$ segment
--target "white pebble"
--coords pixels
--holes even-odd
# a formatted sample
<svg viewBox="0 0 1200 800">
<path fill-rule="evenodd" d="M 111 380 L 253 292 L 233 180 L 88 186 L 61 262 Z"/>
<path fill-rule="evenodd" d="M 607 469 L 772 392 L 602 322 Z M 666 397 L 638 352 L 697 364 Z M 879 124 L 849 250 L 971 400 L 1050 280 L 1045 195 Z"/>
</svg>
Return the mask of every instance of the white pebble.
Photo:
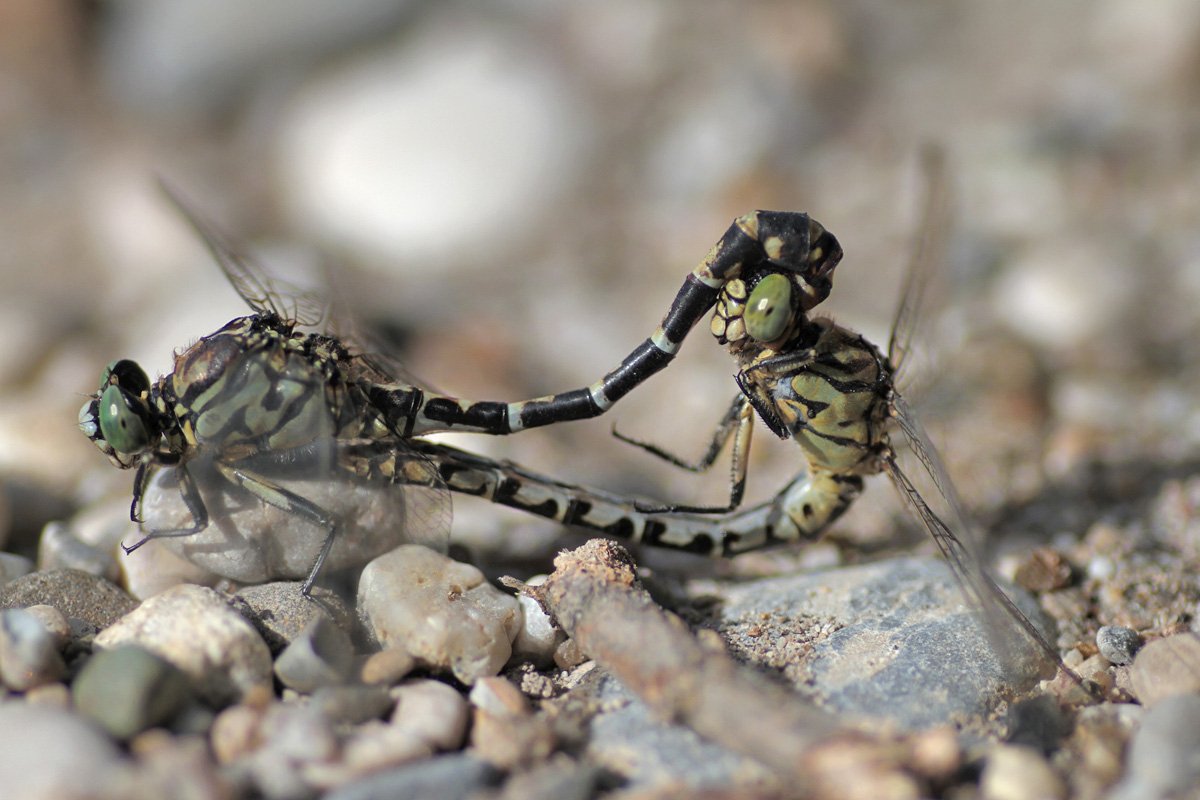
<svg viewBox="0 0 1200 800">
<path fill-rule="evenodd" d="M 479 569 L 452 560 L 427 548 L 408 544 L 372 561 L 363 572 L 359 586 L 358 609 L 381 647 L 402 647 L 429 667 L 448 669 L 462 682 L 470 684 L 481 677 L 496 674 L 511 656 L 511 644 L 522 622 L 518 601 L 487 583 Z"/>
<path fill-rule="evenodd" d="M 465 738 L 469 715 L 468 703 L 456 689 L 440 681 L 426 679 L 411 681 L 394 688 L 391 692 L 398 702 L 391 720 L 394 726 L 408 731 L 436 750 L 455 750 L 461 746 Z"/>
</svg>

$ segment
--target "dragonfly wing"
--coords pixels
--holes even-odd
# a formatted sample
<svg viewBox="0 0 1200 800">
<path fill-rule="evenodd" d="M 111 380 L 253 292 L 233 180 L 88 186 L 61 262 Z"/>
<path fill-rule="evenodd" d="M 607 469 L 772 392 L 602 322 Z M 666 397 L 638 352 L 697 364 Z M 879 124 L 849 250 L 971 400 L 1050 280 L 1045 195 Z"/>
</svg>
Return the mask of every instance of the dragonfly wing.
<svg viewBox="0 0 1200 800">
<path fill-rule="evenodd" d="M 205 243 L 215 258 L 230 284 L 254 311 L 265 314 L 273 314 L 286 321 L 308 326 L 318 326 L 324 317 L 325 304 L 317 294 L 271 276 L 257 261 L 243 251 L 209 219 L 199 212 L 191 201 L 185 198 L 179 190 L 160 179 L 160 187 Z"/>
<path fill-rule="evenodd" d="M 889 338 L 888 357 L 894 370 L 898 371 L 911 347 L 913 336 L 932 278 L 939 270 L 943 262 L 946 239 L 949 228 L 949 194 L 946 173 L 946 157 L 943 148 L 931 145 L 923 149 L 921 164 L 925 195 L 918 233 L 905 274 L 902 296 Z"/>
<path fill-rule="evenodd" d="M 979 547 L 957 492 L 924 429 L 898 393 L 893 393 L 891 404 L 893 418 L 909 443 L 916 460 L 937 491 L 941 513 L 934 509 L 900 465 L 894 452 L 885 458 L 885 469 L 899 493 L 923 524 L 944 556 L 965 596 L 979 611 L 987 634 L 1005 666 L 1016 673 L 1028 669 L 1028 657 L 1033 655 L 1039 675 L 1044 670 L 1063 668 L 1057 651 L 989 575 L 980 555 Z"/>
</svg>

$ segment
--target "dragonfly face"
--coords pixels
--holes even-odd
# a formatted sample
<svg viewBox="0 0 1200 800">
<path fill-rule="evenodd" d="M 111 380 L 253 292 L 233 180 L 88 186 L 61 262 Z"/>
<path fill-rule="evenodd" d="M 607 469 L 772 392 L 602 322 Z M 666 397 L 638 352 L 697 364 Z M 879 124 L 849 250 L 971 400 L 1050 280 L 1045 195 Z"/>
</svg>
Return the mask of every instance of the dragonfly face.
<svg viewBox="0 0 1200 800">
<path fill-rule="evenodd" d="M 729 346 L 736 351 L 748 347 L 775 349 L 790 339 L 809 311 L 827 299 L 832 289 L 833 272 L 843 255 L 842 249 L 834 236 L 808 215 L 779 215 L 760 212 L 756 220 L 764 258 L 756 263 L 744 266 L 737 277 L 727 282 L 718 295 L 710 330 L 720 344 Z M 802 231 L 794 230 L 797 223 L 806 226 Z"/>
<path fill-rule="evenodd" d="M 140 462 L 144 454 L 160 441 L 163 431 L 161 416 L 156 407 L 152 386 L 144 371 L 137 363 L 129 360 L 121 360 L 112 363 L 105 369 L 97 395 L 83 405 L 79 417 L 79 428 L 118 468 L 127 469 Z"/>
</svg>

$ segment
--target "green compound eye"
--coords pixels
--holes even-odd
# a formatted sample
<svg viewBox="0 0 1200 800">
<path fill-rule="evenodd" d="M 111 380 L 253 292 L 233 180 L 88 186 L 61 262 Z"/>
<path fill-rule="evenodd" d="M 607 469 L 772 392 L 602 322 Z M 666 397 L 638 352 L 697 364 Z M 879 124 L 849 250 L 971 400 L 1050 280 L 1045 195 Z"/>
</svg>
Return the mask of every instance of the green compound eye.
<svg viewBox="0 0 1200 800">
<path fill-rule="evenodd" d="M 761 342 L 769 342 L 782 335 L 790 320 L 792 286 L 789 279 L 779 274 L 771 274 L 760 280 L 751 293 L 743 316 L 747 331 L 752 338 Z"/>
<path fill-rule="evenodd" d="M 102 394 L 99 403 L 99 423 L 102 436 L 118 453 L 135 454 L 146 449 L 150 443 L 150 438 L 145 425 L 131 401 L 131 396 L 118 386 L 110 385 Z"/>
</svg>

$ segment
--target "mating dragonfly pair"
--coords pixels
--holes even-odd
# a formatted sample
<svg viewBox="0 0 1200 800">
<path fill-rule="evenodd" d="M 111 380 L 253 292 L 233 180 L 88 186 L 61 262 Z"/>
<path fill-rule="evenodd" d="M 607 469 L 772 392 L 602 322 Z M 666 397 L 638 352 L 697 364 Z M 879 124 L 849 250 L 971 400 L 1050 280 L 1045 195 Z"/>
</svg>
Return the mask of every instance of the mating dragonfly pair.
<svg viewBox="0 0 1200 800">
<path fill-rule="evenodd" d="M 177 356 L 174 372 L 153 384 L 134 361 L 116 361 L 105 370 L 99 390 L 80 411 L 80 428 L 119 468 L 137 468 L 131 517 L 140 523 L 148 481 L 162 468 L 171 466 L 190 521 L 171 529 L 147 531 L 130 551 L 150 540 L 195 536 L 208 527 L 211 492 L 238 486 L 255 499 L 316 524 L 323 533 L 302 588 L 310 591 L 346 521 L 285 479 L 299 470 L 322 480 L 395 487 L 408 499 L 405 540 L 439 542 L 449 535 L 449 490 L 477 496 L 557 521 L 643 544 L 721 556 L 818 537 L 856 500 L 867 476 L 886 472 L 943 552 L 964 592 L 1007 632 L 1017 631 L 1052 664 L 1059 656 L 996 585 L 955 531 L 964 530 L 958 497 L 927 437 L 895 388 L 895 379 L 913 324 L 925 256 L 917 253 L 886 355 L 859 334 L 810 313 L 828 297 L 842 250 L 835 237 L 804 213 L 760 211 L 739 217 L 685 281 L 656 332 L 592 387 L 521 402 L 467 401 L 428 392 L 338 336 L 300 331 L 321 319 L 322 306 L 313 295 L 287 292 L 175 194 L 171 196 L 210 248 L 229 281 L 255 313 L 234 320 Z M 729 501 L 721 507 L 653 505 L 557 481 L 531 471 L 417 437 L 435 432 L 462 431 L 496 435 L 600 415 L 642 382 L 668 365 L 699 318 L 715 307 L 709 330 L 736 361 L 738 393 L 699 462 L 689 464 L 652 445 L 632 442 L 676 465 L 696 471 L 710 467 L 731 437 L 733 476 Z M 769 502 L 741 509 L 752 432 L 756 416 L 778 437 L 795 439 L 807 461 L 805 470 Z M 888 434 L 899 429 L 945 502 L 937 514 L 901 468 Z"/>
</svg>

